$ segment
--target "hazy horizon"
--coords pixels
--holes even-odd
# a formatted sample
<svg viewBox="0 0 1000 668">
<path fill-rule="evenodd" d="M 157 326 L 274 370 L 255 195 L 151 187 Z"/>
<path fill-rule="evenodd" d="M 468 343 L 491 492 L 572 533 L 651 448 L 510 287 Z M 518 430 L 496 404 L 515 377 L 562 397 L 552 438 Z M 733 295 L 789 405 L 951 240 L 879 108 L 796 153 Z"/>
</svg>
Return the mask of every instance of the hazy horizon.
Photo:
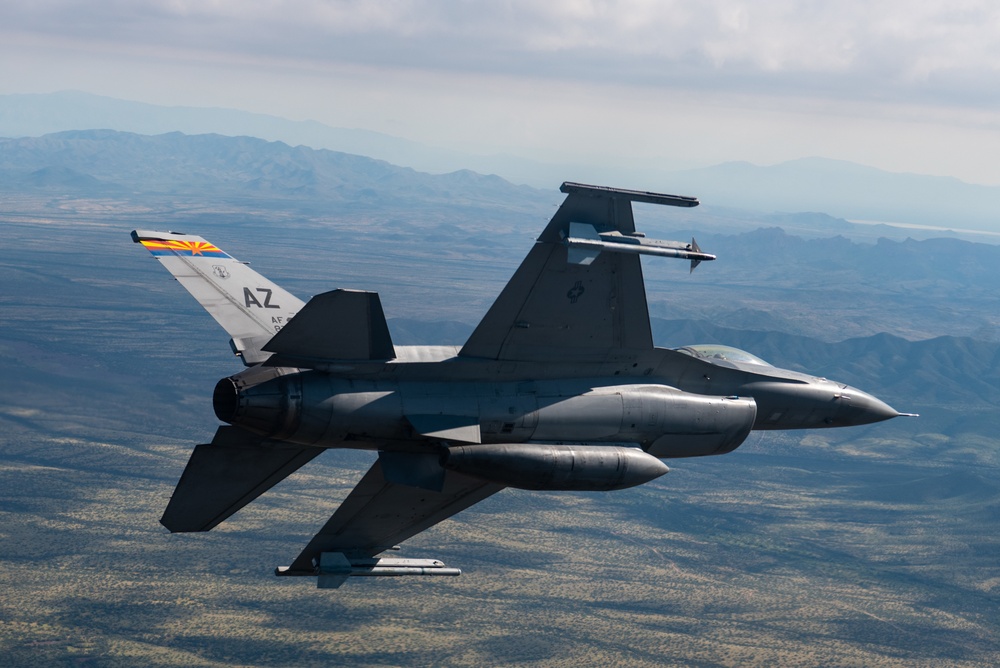
<svg viewBox="0 0 1000 668">
<path fill-rule="evenodd" d="M 306 0 L 252 7 L 229 1 L 209 4 L 156 1 L 133 5 L 104 2 L 81 4 L 58 0 L 43 4 L 9 4 L 0 9 L 0 94 L 39 93 L 70 89 L 157 104 L 232 108 L 349 128 L 363 128 L 446 149 L 477 154 L 509 153 L 537 161 L 641 169 L 684 169 L 734 161 L 768 165 L 815 155 L 893 171 L 955 177 L 971 183 L 1000 185 L 1000 169 L 993 157 L 1000 148 L 1000 126 L 994 112 L 998 78 L 996 29 L 1000 9 L 984 1 L 924 3 L 919 9 L 895 0 L 874 4 L 854 0 L 828 7 L 796 0 L 765 5 L 729 0 L 702 3 L 570 2 L 540 5 L 517 1 L 498 6 L 407 0 L 390 5 Z"/>
</svg>

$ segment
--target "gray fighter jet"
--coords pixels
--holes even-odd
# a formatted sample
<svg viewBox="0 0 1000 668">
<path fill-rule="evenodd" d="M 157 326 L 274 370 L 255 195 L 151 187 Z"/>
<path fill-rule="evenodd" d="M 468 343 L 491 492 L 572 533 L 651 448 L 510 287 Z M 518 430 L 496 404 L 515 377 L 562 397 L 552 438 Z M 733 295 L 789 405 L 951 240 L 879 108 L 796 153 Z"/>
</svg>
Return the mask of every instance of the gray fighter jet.
<svg viewBox="0 0 1000 668">
<path fill-rule="evenodd" d="M 231 336 L 231 347 L 248 368 L 218 382 L 213 395 L 214 412 L 223 423 L 210 443 L 196 446 L 161 520 L 171 532 L 208 531 L 328 448 L 376 450 L 378 459 L 292 564 L 275 570 L 281 576 L 318 576 L 319 587 L 338 587 L 350 576 L 459 575 L 439 561 L 382 556 L 403 541 L 503 489 L 612 491 L 642 484 L 669 472 L 662 459 L 724 454 L 736 449 L 752 430 L 820 428 L 869 424 L 901 415 L 879 399 L 841 383 L 774 367 L 746 352 L 719 345 L 696 345 L 675 349 L 654 348 L 639 255 L 682 258 L 695 265 L 714 258 L 692 243 L 655 241 L 634 230 L 632 201 L 693 208 L 696 198 L 564 183 L 565 201 L 464 346 L 406 347 L 393 345 L 377 293 L 351 290 L 324 292 L 305 303 L 200 237 L 167 232 L 132 231 L 133 240 L 149 249 Z"/>
</svg>

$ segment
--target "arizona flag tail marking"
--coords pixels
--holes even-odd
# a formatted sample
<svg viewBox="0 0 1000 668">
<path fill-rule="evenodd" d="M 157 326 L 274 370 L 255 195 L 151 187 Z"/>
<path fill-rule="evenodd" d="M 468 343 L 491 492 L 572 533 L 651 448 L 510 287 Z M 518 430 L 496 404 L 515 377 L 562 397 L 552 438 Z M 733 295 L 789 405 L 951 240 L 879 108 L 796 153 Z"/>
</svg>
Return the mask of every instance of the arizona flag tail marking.
<svg viewBox="0 0 1000 668">
<path fill-rule="evenodd" d="M 227 258 L 232 257 L 212 244 L 206 241 L 142 239 L 141 244 L 155 256 L 171 254 L 191 257 L 196 256 L 218 258 Z"/>
</svg>

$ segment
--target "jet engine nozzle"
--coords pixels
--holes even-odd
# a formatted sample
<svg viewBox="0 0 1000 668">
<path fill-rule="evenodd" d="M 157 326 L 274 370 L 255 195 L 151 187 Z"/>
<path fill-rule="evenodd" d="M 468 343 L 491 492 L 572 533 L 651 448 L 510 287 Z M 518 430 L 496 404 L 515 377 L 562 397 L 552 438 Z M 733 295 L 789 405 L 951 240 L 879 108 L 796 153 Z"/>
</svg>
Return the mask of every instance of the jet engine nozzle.
<svg viewBox="0 0 1000 668">
<path fill-rule="evenodd" d="M 217 417 L 222 421 L 271 438 L 281 439 L 289 436 L 297 430 L 301 409 L 301 382 L 294 376 L 282 376 L 253 385 L 241 384 L 239 377 L 224 378 L 218 382 L 213 393 L 213 407 Z"/>
<path fill-rule="evenodd" d="M 236 416 L 239 405 L 239 393 L 236 384 L 232 378 L 227 377 L 222 379 L 217 383 L 213 393 L 213 408 L 216 415 L 220 421 L 232 424 Z"/>
</svg>

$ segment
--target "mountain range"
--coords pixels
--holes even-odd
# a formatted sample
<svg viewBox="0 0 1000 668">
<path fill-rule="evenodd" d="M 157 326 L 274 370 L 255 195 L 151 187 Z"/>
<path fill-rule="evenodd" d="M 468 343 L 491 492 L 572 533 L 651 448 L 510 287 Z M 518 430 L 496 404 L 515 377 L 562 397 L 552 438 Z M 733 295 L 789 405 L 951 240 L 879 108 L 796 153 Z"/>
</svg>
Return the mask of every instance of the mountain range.
<svg viewBox="0 0 1000 668">
<path fill-rule="evenodd" d="M 229 109 L 158 106 L 70 91 L 60 93 L 0 96 L 0 135 L 12 138 L 37 136 L 70 130 L 110 129 L 154 136 L 174 132 L 246 136 L 370 157 L 427 172 L 440 173 L 469 170 L 484 174 L 496 174 L 512 182 L 550 189 L 566 179 L 697 195 L 710 205 L 766 212 L 823 212 L 839 218 L 928 226 L 946 229 L 1000 233 L 1000 187 L 965 183 L 952 178 L 888 172 L 847 162 L 811 157 L 770 166 L 729 163 L 693 170 L 612 168 L 607 166 L 545 164 L 511 155 L 482 156 L 444 149 L 363 129 L 334 128 L 314 121 L 297 121 Z"/>
<path fill-rule="evenodd" d="M 340 226 L 363 226 L 371 240 L 355 247 L 368 253 L 372 242 L 385 251 L 399 248 L 396 268 L 445 253 L 469 270 L 492 278 L 499 287 L 560 200 L 558 190 L 538 190 L 466 170 L 436 176 L 366 157 L 251 138 L 173 133 L 151 136 L 105 130 L 63 132 L 41 137 L 0 140 L 0 193 L 33 197 L 58 211 L 66 211 L 74 200 L 104 198 L 109 208 L 144 212 L 150 224 L 226 235 L 249 220 L 312 227 L 342 251 L 359 236 L 336 234 Z M 886 331 L 912 339 L 951 335 L 991 341 L 1000 339 L 1000 246 L 951 238 L 910 239 L 899 228 L 876 228 L 818 214 L 743 217 L 739 212 L 703 207 L 690 210 L 663 209 L 637 211 L 641 231 L 683 239 L 693 237 L 721 259 L 684 278 L 684 290 L 675 290 L 676 276 L 653 264 L 647 276 L 652 314 L 669 319 L 703 319 L 734 328 L 776 330 L 834 341 Z M 433 305 L 444 319 L 460 319 L 460 301 Z M 485 309 L 493 295 L 485 291 L 467 295 L 477 309 Z M 897 232 L 896 239 L 866 237 L 872 231 Z M 464 283 L 448 288 L 457 296 L 467 288 Z M 263 241 L 279 230 L 255 232 Z"/>
<path fill-rule="evenodd" d="M 477 197 L 516 204 L 524 200 L 539 200 L 538 190 L 514 185 L 494 175 L 481 175 L 466 169 L 434 176 L 372 158 L 336 151 L 314 149 L 245 136 L 187 135 L 177 132 L 151 136 L 109 130 L 63 131 L 36 138 L 0 139 L 0 175 L 5 176 L 0 189 L 48 188 L 56 192 L 83 192 L 90 195 L 119 195 L 128 193 L 181 194 L 190 197 L 249 197 L 259 199 L 361 203 L 388 196 L 396 201 L 447 202 L 461 205 L 465 192 L 474 189 Z"/>
</svg>

